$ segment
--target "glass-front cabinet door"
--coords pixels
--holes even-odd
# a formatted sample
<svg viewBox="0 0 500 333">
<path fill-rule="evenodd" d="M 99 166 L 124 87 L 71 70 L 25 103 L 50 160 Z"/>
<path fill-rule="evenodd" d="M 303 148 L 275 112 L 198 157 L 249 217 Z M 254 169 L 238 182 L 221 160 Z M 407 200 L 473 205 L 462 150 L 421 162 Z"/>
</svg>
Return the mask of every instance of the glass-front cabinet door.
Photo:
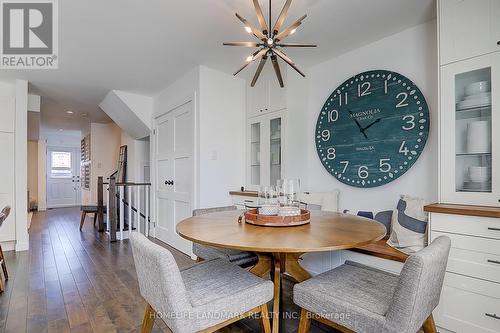
<svg viewBox="0 0 500 333">
<path fill-rule="evenodd" d="M 499 158 L 500 146 L 500 111 L 499 107 L 500 79 L 500 54 L 492 54 L 441 67 L 441 108 L 440 131 L 441 139 L 440 156 L 441 202 L 448 203 L 499 206 L 500 192 L 499 184 L 500 170 Z"/>
<path fill-rule="evenodd" d="M 281 111 L 249 118 L 247 129 L 247 188 L 256 190 L 259 185 L 276 185 L 277 180 L 282 179 L 283 167 L 283 147 L 284 117 L 285 111 Z"/>
</svg>

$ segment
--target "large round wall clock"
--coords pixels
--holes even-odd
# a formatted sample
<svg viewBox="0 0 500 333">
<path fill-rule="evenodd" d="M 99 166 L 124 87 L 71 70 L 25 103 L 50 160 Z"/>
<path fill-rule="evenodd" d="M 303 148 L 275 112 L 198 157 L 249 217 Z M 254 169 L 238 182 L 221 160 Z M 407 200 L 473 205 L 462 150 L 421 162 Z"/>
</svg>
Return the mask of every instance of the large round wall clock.
<svg viewBox="0 0 500 333">
<path fill-rule="evenodd" d="M 323 165 L 330 174 L 345 184 L 361 188 L 369 188 L 384 185 L 400 177 L 412 167 L 422 153 L 428 138 L 430 122 L 428 106 L 422 93 L 414 83 L 403 75 L 391 71 L 377 70 L 362 73 L 350 78 L 335 90 L 324 104 L 317 121 L 315 133 L 315 141 L 318 155 Z"/>
</svg>

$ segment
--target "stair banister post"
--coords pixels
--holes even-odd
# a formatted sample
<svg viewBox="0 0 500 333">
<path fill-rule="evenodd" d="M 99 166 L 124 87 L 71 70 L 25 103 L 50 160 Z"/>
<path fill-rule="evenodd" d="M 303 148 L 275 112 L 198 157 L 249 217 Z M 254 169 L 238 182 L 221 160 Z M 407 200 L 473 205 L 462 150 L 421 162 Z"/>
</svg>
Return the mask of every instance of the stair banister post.
<svg viewBox="0 0 500 333">
<path fill-rule="evenodd" d="M 98 227 L 98 231 L 103 233 L 104 229 L 104 220 L 103 215 L 104 211 L 103 196 L 104 192 L 103 177 L 99 175 L 98 179 L 97 196 L 97 207 Z"/>
<path fill-rule="evenodd" d="M 110 232 L 110 241 L 115 243 L 116 239 L 117 216 L 116 197 L 116 178 L 112 175 L 109 180 L 109 202 L 107 203 L 108 207 L 108 212 L 110 223 L 108 227 Z"/>
</svg>

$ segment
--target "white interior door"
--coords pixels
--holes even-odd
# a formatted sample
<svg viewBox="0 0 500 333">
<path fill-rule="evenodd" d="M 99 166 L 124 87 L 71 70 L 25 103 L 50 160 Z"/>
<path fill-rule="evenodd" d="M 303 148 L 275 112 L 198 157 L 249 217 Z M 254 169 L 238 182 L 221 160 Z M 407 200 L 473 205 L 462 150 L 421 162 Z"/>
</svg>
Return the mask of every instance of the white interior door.
<svg viewBox="0 0 500 333">
<path fill-rule="evenodd" d="M 72 148 L 50 147 L 47 152 L 47 207 L 52 208 L 76 206 L 81 204 L 80 177 L 80 155 L 78 149 Z"/>
<path fill-rule="evenodd" d="M 193 158 L 194 144 L 194 119 L 193 102 L 191 101 L 168 112 L 155 120 L 155 156 L 154 160 L 156 173 L 155 178 L 156 237 L 166 243 L 186 254 L 191 254 L 191 242 L 180 237 L 176 232 L 176 225 L 182 220 L 192 215 L 194 186 L 193 178 L 194 174 Z"/>
</svg>

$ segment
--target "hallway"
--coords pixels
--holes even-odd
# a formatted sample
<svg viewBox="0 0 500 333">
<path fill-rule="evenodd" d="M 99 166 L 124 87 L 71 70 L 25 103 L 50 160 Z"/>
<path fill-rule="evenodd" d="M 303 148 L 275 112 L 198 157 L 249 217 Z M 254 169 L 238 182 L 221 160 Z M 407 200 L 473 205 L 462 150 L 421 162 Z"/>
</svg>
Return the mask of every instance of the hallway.
<svg viewBox="0 0 500 333">
<path fill-rule="evenodd" d="M 131 249 L 127 241 L 110 244 L 104 235 L 96 231 L 92 225 L 92 216 L 87 217 L 82 233 L 78 232 L 80 213 L 79 208 L 62 208 L 34 214 L 30 232 L 30 251 L 17 253 L 13 252 L 5 252 L 10 278 L 7 282 L 5 292 L 0 295 L 0 332 L 11 333 L 31 332 L 35 333 L 50 332 L 139 332 L 142 321 L 145 304 L 139 293 Z M 244 320 L 227 328 L 224 332 L 259 332 L 260 328 L 257 320 Z M 291 281 L 284 280 L 285 309 L 296 310 L 291 301 Z M 179 252 L 170 248 L 180 268 L 194 263 L 191 259 Z M 298 319 L 287 319 L 281 332 L 296 332 Z M 153 332 L 170 332 L 162 320 L 157 320 Z M 324 331 L 313 325 L 311 329 L 311 333 Z"/>
<path fill-rule="evenodd" d="M 95 232 L 92 226 L 92 218 L 88 217 L 82 234 L 78 231 L 79 219 L 79 208 L 65 208 L 34 214 L 30 232 L 30 251 L 18 253 L 10 252 L 6 253 L 10 278 L 6 285 L 6 291 L 0 295 L 0 331 L 9 332 L 139 332 L 145 305 L 139 293 L 131 250 L 127 242 L 110 244 L 101 233 Z M 176 258 L 181 267 L 193 263 L 185 256 L 177 253 Z M 170 332 L 161 321 L 157 321 L 154 332 Z"/>
</svg>

